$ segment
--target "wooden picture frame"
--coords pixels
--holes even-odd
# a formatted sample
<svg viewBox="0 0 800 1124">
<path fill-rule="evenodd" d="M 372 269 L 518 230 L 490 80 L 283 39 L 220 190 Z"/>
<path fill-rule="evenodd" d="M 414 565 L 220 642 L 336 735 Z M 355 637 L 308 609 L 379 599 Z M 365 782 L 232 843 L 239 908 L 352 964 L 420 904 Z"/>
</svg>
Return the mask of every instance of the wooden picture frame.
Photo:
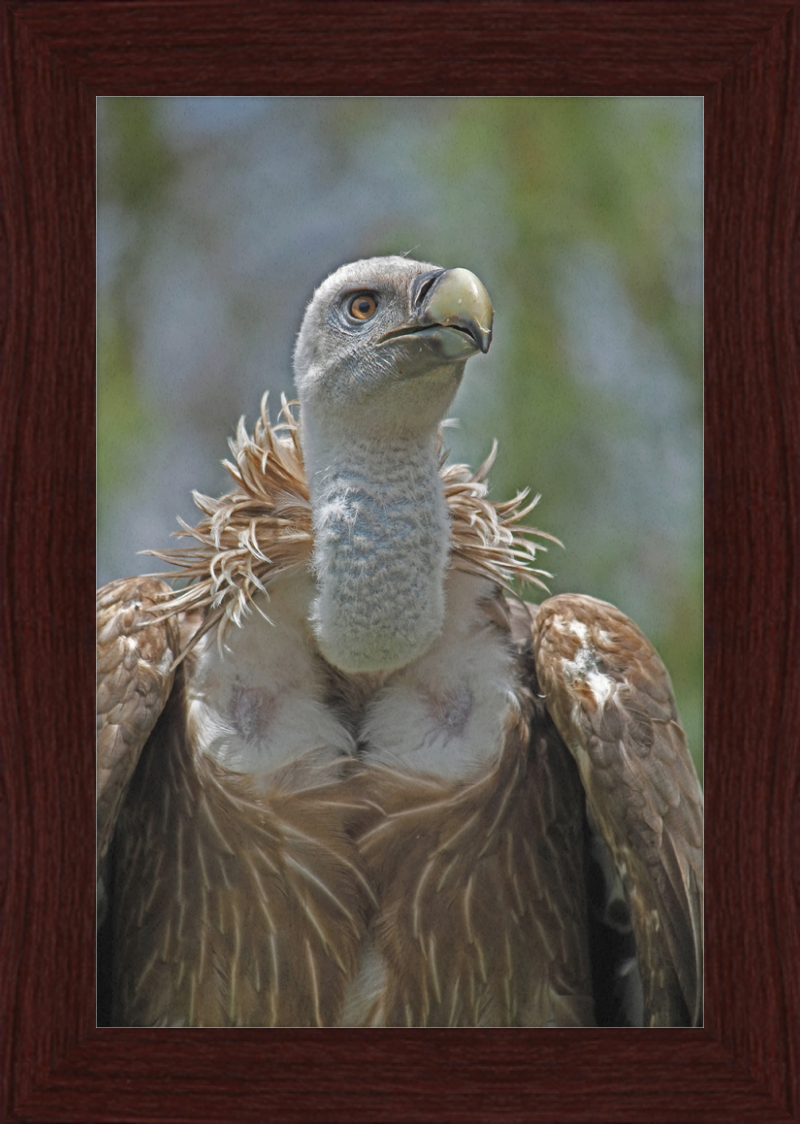
<svg viewBox="0 0 800 1124">
<path fill-rule="evenodd" d="M 800 37 L 794 0 L 746 0 L 433 1 L 369 4 L 362 0 L 250 3 L 237 0 L 2 0 L 0 284 L 3 527 L 0 830 L 0 1035 L 3 1050 L 2 1121 L 279 1120 L 784 1121 L 800 1113 L 800 792 L 797 548 L 800 441 L 798 252 L 800 159 Z M 94 446 L 94 116 L 96 95 L 285 93 L 297 94 L 704 94 L 706 129 L 707 832 L 706 1025 L 704 1030 L 405 1031 L 99 1030 L 95 1028 L 92 641 Z"/>
</svg>

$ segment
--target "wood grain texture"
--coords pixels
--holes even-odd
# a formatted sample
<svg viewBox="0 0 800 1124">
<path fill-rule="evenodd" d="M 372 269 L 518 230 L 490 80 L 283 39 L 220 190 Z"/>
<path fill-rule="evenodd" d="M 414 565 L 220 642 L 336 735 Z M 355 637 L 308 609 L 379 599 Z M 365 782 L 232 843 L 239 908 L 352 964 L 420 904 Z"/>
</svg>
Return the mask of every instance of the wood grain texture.
<svg viewBox="0 0 800 1124">
<path fill-rule="evenodd" d="M 800 38 L 796 2 L 599 0 L 589 3 L 294 3 L 2 0 L 0 264 L 2 519 L 0 858 L 0 1030 L 3 1064 L 2 1119 L 11 1121 L 282 1120 L 782 1121 L 800 1118 L 800 916 L 798 575 L 799 363 Z M 94 99 L 97 94 L 262 93 L 704 94 L 707 132 L 706 283 L 707 335 L 707 1011 L 705 1031 L 203 1031 L 96 1030 L 94 1026 L 93 689 Z"/>
</svg>

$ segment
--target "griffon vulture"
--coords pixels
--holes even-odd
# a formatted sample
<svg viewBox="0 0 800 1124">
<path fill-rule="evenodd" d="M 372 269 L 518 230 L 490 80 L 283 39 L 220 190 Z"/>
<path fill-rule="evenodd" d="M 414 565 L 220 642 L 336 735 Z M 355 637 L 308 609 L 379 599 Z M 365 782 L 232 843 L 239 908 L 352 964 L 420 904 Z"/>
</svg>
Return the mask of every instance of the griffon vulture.
<svg viewBox="0 0 800 1124">
<path fill-rule="evenodd" d="M 512 583 L 536 582 L 534 531 L 522 525 L 524 495 L 503 504 L 487 499 L 486 472 L 444 465 L 439 427 L 471 357 L 489 348 L 494 309 L 475 275 L 395 256 L 346 264 L 320 285 L 306 311 L 293 356 L 300 418 L 285 403 L 280 423 L 271 427 L 264 404 L 252 437 L 240 422 L 228 467 L 235 488 L 220 499 L 194 496 L 203 515 L 185 548 L 161 553 L 188 582 L 177 591 L 156 576 L 115 581 L 98 593 L 98 866 L 102 1020 L 120 1026 L 698 1026 L 702 1017 L 702 799 L 664 665 L 640 630 L 612 605 L 581 595 L 552 596 L 537 607 L 512 593 Z"/>
</svg>

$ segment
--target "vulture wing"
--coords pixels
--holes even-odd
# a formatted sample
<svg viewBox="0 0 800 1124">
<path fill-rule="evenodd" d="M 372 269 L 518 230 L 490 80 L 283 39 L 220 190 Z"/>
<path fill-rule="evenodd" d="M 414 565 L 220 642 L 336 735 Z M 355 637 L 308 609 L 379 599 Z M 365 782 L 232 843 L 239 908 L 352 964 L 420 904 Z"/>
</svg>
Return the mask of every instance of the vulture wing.
<svg viewBox="0 0 800 1124">
<path fill-rule="evenodd" d="M 97 593 L 97 856 L 100 903 L 104 901 L 102 878 L 104 864 L 124 795 L 145 744 L 169 697 L 174 677 L 172 665 L 179 651 L 179 631 L 176 617 L 161 619 L 162 606 L 174 593 L 162 580 L 145 577 L 119 580 L 105 586 Z"/>
<path fill-rule="evenodd" d="M 678 719 L 670 678 L 658 655 L 639 629 L 614 606 L 583 595 L 562 595 L 546 600 L 533 615 L 533 645 L 539 686 L 557 728 L 578 766 L 587 800 L 587 816 L 592 856 L 605 878 L 604 922 L 622 932 L 632 926 L 637 960 L 622 964 L 617 971 L 641 975 L 641 1021 L 650 1026 L 702 1025 L 702 939 L 703 933 L 702 794 Z"/>
</svg>

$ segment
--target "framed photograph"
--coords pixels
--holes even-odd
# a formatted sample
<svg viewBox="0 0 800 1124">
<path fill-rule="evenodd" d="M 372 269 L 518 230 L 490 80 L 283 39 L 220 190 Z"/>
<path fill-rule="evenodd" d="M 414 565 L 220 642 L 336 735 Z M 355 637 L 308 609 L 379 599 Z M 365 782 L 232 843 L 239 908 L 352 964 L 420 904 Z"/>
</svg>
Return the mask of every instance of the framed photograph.
<svg viewBox="0 0 800 1124">
<path fill-rule="evenodd" d="M 797 1113 L 796 1050 L 798 933 L 791 860 L 796 844 L 792 638 L 797 606 L 791 563 L 797 513 L 791 501 L 798 412 L 792 388 L 798 362 L 791 280 L 798 158 L 795 6 L 786 2 L 759 6 L 606 4 L 585 5 L 493 5 L 490 24 L 477 4 L 448 29 L 446 58 L 433 48 L 406 4 L 372 12 L 352 3 L 320 6 L 311 31 L 289 5 L 255 9 L 190 4 L 168 9 L 148 4 L 67 4 L 2 8 L 10 59 L 4 75 L 8 278 L 3 357 L 6 473 L 4 605 L 9 656 L 4 684 L 10 751 L 3 805 L 8 851 L 1 962 L 18 966 L 2 987 L 7 1046 L 3 1112 L 11 1119 L 237 1118 L 638 1120 L 678 1113 L 682 1119 L 790 1119 Z M 413 1030 L 369 1031 L 353 1044 L 348 1030 L 171 1030 L 113 1029 L 95 1027 L 93 736 L 89 707 L 93 658 L 89 622 L 94 534 L 94 334 L 95 111 L 136 114 L 136 105 L 170 97 L 172 114 L 193 99 L 229 97 L 227 112 L 267 112 L 261 90 L 276 90 L 308 121 L 316 103 L 347 111 L 364 80 L 364 106 L 397 119 L 404 104 L 386 107 L 385 94 L 429 100 L 469 129 L 469 101 L 487 129 L 538 98 L 622 100 L 640 115 L 659 100 L 682 99 L 689 114 L 702 98 L 705 126 L 706 708 L 707 871 L 705 1029 L 647 1033 L 643 1030 L 461 1030 L 458 1040 L 437 1028 L 434 1048 Z M 286 319 L 299 313 L 343 243 L 313 221 L 296 226 L 326 265 L 303 277 L 308 251 L 286 242 L 286 308 L 272 302 L 287 352 Z M 580 285 L 610 285 L 607 263 L 577 258 L 560 263 L 563 309 L 580 300 Z M 125 249 L 103 262 L 110 231 L 99 214 L 98 348 L 120 346 L 103 314 L 104 264 L 119 270 Z M 177 357 L 193 330 L 210 331 L 202 308 L 184 308 L 173 289 Z M 256 279 L 277 266 L 277 255 L 265 262 L 243 225 L 234 251 Z M 255 420 L 259 396 L 244 389 L 210 405 L 217 418 L 224 409 Z M 535 520 L 564 539 L 569 533 L 541 517 L 547 488 L 511 472 L 504 491 L 528 485 L 545 493 Z M 406 230 L 389 231 L 362 200 L 379 253 Z M 197 457 L 212 469 L 226 450 L 208 428 Z M 242 330 L 239 368 L 255 390 L 259 374 Z M 115 235 L 135 246 L 143 227 L 121 222 Z M 488 245 L 510 235 L 495 215 L 484 237 Z M 474 463 L 469 420 L 454 436 Z M 100 433 L 98 473 L 124 446 L 105 447 Z M 207 363 L 237 365 L 237 356 L 208 348 Z M 247 329 L 256 314 L 245 298 L 236 311 Z M 463 169 L 460 206 L 468 210 L 470 168 Z M 115 537 L 113 500 L 99 514 Z M 192 120 L 170 126 L 190 144 Z M 193 198 L 183 214 L 201 218 L 203 200 Z M 218 279 L 205 276 L 195 287 L 211 294 Z M 487 403 L 477 395 L 474 417 L 486 416 Z M 137 548 L 167 546 L 141 535 Z M 275 367 L 286 373 L 288 356 L 275 354 Z M 224 1076 L 209 1084 L 210 1064 Z"/>
<path fill-rule="evenodd" d="M 99 1002 L 114 1025 L 537 1026 L 702 1025 L 702 614 L 703 98 L 430 97 L 104 98 L 98 99 L 98 799 L 103 917 L 100 945 L 114 966 L 114 1003 Z M 170 589 L 145 576 L 173 563 L 185 659 L 161 682 L 162 617 Z M 217 785 L 193 764 L 210 758 L 223 769 L 214 826 L 188 808 L 173 822 L 159 794 L 174 808 L 196 782 L 209 798 Z M 219 825 L 229 819 L 237 838 L 222 854 L 267 850 L 261 875 L 220 854 Z M 237 917 L 264 906 L 228 948 L 217 914 L 237 902 Z M 624 729 L 595 760 L 576 753 L 592 730 Z M 362 869 L 371 892 L 359 905 L 336 871 Z M 265 838 L 238 797 L 244 778 L 271 831 Z M 323 809 L 313 810 L 319 744 L 328 746 Z M 188 937 L 168 903 L 207 926 L 208 939 Z M 281 811 L 271 801 L 291 760 L 293 796 Z M 314 832 L 338 806 L 342 838 Z M 526 732 L 514 750 L 509 707 L 518 707 Z M 303 467 L 287 442 L 286 417 L 296 420 Z M 561 953 L 534 934 L 564 926 Z M 173 759 L 173 733 L 188 749 L 162 777 L 158 763 Z M 557 874 L 527 857 L 554 848 Z M 301 907 L 310 883 L 327 894 Z M 197 886 L 197 900 L 183 902 L 178 886 Z M 181 835 L 181 860 L 163 863 Z M 278 920 L 275 901 L 298 905 Z"/>
</svg>

